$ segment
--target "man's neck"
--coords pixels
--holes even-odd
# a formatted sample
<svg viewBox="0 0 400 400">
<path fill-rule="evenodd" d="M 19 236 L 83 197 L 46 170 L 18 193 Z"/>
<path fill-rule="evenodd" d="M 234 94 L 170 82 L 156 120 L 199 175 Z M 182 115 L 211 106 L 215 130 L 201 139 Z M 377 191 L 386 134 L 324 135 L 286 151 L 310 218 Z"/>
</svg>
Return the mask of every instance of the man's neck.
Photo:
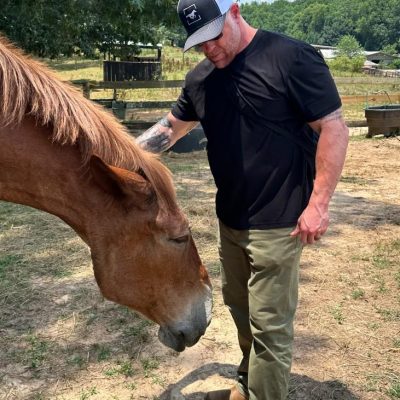
<svg viewBox="0 0 400 400">
<path fill-rule="evenodd" d="M 242 51 L 250 44 L 257 32 L 257 29 L 249 25 L 247 22 L 243 21 L 242 32 L 242 37 L 241 44 L 239 50 L 240 53 Z"/>
</svg>

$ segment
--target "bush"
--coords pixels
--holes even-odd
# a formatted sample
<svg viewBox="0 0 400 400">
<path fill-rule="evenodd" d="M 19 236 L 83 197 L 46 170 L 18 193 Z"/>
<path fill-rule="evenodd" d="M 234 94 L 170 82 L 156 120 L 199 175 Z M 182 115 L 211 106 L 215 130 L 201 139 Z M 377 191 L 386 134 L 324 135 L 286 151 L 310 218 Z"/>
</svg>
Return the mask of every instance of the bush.
<svg viewBox="0 0 400 400">
<path fill-rule="evenodd" d="M 388 67 L 390 69 L 400 69 L 400 57 L 399 59 L 393 60 Z"/>
<path fill-rule="evenodd" d="M 365 61 L 365 56 L 359 56 L 351 58 L 346 56 L 339 56 L 328 62 L 329 66 L 332 71 L 343 72 L 360 72 Z"/>
</svg>

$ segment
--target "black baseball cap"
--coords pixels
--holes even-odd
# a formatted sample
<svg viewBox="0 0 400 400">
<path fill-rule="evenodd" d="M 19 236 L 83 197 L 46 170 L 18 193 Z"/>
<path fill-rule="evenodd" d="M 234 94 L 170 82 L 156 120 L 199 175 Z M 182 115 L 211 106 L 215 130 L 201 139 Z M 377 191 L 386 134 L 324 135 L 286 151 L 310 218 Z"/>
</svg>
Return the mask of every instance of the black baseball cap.
<svg viewBox="0 0 400 400">
<path fill-rule="evenodd" d="M 233 0 L 179 0 L 177 8 L 179 17 L 188 35 L 184 48 L 184 52 L 196 45 L 212 39 L 218 36 L 222 31 L 224 25 L 226 14 L 233 2 Z"/>
</svg>

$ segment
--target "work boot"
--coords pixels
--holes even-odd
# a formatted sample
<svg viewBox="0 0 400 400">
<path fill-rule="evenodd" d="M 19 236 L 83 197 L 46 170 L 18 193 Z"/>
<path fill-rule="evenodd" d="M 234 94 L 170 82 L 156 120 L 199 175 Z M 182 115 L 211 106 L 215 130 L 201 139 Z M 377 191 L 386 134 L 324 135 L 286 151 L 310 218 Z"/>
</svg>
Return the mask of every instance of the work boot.
<svg viewBox="0 0 400 400">
<path fill-rule="evenodd" d="M 248 397 L 246 397 L 240 393 L 236 386 L 235 385 L 232 389 L 228 389 L 209 392 L 205 395 L 205 400 L 248 400 Z"/>
</svg>

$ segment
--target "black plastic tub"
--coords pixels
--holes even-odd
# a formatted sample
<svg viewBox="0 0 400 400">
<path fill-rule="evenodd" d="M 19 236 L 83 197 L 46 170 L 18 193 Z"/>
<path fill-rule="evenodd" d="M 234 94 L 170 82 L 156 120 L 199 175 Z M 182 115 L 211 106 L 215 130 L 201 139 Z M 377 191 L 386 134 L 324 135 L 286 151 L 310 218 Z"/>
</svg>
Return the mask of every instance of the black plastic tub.
<svg viewBox="0 0 400 400">
<path fill-rule="evenodd" d="M 365 116 L 367 121 L 368 131 L 367 137 L 371 137 L 375 135 L 382 134 L 385 136 L 390 136 L 394 135 L 399 134 L 400 128 L 400 104 L 390 104 L 388 105 L 372 106 L 365 109 Z"/>
</svg>

